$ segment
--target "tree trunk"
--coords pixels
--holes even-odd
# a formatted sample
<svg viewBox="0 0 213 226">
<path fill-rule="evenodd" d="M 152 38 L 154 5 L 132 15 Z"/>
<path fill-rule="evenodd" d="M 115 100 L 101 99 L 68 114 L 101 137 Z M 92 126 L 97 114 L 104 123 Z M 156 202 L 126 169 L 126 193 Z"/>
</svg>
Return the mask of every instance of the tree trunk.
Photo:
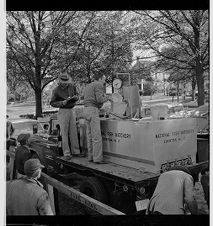
<svg viewBox="0 0 213 226">
<path fill-rule="evenodd" d="M 179 82 L 177 80 L 177 92 L 176 90 L 177 98 L 177 103 L 179 103 Z"/>
<path fill-rule="evenodd" d="M 43 116 L 42 115 L 42 90 L 36 90 L 35 93 L 36 108 L 36 115 L 35 113 L 36 118 L 39 117 Z"/>
<path fill-rule="evenodd" d="M 186 99 L 186 90 L 185 92 L 186 85 L 184 81 L 183 86 L 183 101 L 187 100 Z"/>
<path fill-rule="evenodd" d="M 205 99 L 204 92 L 204 81 L 203 72 L 204 72 L 203 68 L 202 61 L 200 53 L 200 32 L 200 22 L 201 24 L 200 16 L 200 12 L 196 10 L 193 18 L 197 26 L 193 27 L 194 35 L 194 40 L 195 50 L 194 52 L 196 61 L 195 72 L 197 84 L 198 90 L 198 106 L 200 106 L 204 104 L 204 97 Z"/>
<path fill-rule="evenodd" d="M 196 71 L 196 76 L 198 91 L 198 106 L 200 106 L 204 104 L 204 97 L 205 99 L 204 92 L 204 84 L 203 69 L 200 63 L 201 62 L 197 62 Z"/>
<path fill-rule="evenodd" d="M 204 79 L 201 75 L 198 79 L 197 77 L 198 94 L 198 106 L 200 106 L 204 104 Z"/>
<path fill-rule="evenodd" d="M 91 83 L 90 70 L 89 68 L 87 71 L 88 84 L 89 83 Z"/>
<path fill-rule="evenodd" d="M 193 75 L 191 86 L 192 84 L 192 94 L 191 98 L 192 96 L 192 101 L 196 100 L 195 99 L 195 94 L 196 80 L 194 76 Z"/>
</svg>

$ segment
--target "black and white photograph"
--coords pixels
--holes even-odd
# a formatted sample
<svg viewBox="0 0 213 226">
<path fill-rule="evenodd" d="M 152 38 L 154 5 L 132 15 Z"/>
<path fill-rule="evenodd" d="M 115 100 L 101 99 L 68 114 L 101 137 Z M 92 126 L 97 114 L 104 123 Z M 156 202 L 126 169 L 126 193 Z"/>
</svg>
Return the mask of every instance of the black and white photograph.
<svg viewBox="0 0 213 226">
<path fill-rule="evenodd" d="M 93 219 L 104 219 L 108 216 L 123 219 L 128 215 L 140 219 L 158 219 L 160 215 L 173 216 L 198 215 L 204 217 L 203 225 L 208 225 L 210 212 L 209 207 L 210 97 L 210 47 L 209 8 L 205 9 L 124 10 L 14 11 L 6 10 L 6 60 L 5 83 L 6 89 L 5 142 L 5 204 L 4 209 L 5 225 L 13 225 L 23 219 L 27 219 L 26 225 L 58 225 L 48 219 L 82 219 Z M 47 219 L 39 223 L 38 219 Z M 78 225 L 65 223 L 61 225 Z"/>
</svg>

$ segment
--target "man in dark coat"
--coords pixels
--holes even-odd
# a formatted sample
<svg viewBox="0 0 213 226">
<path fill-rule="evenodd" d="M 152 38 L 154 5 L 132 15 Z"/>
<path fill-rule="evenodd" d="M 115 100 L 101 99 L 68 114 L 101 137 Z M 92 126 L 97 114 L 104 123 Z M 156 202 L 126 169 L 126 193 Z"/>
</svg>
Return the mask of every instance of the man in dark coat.
<svg viewBox="0 0 213 226">
<path fill-rule="evenodd" d="M 17 142 L 18 140 L 19 144 L 15 153 L 15 166 L 17 174 L 17 178 L 19 178 L 25 175 L 24 170 L 24 164 L 27 160 L 31 158 L 32 155 L 28 146 L 28 141 L 30 137 L 30 134 L 28 133 L 26 134 L 20 134 L 17 138 Z"/>
</svg>

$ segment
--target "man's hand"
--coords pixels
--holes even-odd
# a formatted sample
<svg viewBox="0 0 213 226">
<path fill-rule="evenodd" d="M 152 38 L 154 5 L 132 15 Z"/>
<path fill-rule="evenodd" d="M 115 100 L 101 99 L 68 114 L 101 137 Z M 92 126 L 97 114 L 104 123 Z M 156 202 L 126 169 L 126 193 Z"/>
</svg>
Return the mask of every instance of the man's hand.
<svg viewBox="0 0 213 226">
<path fill-rule="evenodd" d="M 79 97 L 76 95 L 75 95 L 71 98 L 75 101 L 78 101 Z"/>
<path fill-rule="evenodd" d="M 72 97 L 69 97 L 62 102 L 63 104 L 64 107 L 67 103 L 71 98 Z"/>
<path fill-rule="evenodd" d="M 193 201 L 186 203 L 186 205 L 188 209 L 191 213 L 193 215 L 197 215 L 198 213 L 198 206 L 196 200 L 194 199 Z"/>
</svg>

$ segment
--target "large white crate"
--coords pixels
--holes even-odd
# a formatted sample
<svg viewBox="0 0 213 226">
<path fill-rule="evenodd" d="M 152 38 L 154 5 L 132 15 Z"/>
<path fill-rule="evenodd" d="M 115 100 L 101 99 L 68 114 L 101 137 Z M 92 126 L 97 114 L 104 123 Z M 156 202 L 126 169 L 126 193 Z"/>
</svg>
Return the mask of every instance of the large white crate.
<svg viewBox="0 0 213 226">
<path fill-rule="evenodd" d="M 131 121 L 105 119 L 101 120 L 101 126 L 103 142 L 103 149 L 105 158 L 109 161 L 122 165 L 133 167 L 144 171 L 159 172 L 162 164 L 166 163 L 168 161 L 173 161 L 183 159 L 190 156 L 194 164 L 196 160 L 197 144 L 196 140 L 197 136 L 196 120 L 192 118 L 188 118 L 186 119 L 174 119 L 150 121 L 139 121 L 135 122 Z"/>
</svg>

